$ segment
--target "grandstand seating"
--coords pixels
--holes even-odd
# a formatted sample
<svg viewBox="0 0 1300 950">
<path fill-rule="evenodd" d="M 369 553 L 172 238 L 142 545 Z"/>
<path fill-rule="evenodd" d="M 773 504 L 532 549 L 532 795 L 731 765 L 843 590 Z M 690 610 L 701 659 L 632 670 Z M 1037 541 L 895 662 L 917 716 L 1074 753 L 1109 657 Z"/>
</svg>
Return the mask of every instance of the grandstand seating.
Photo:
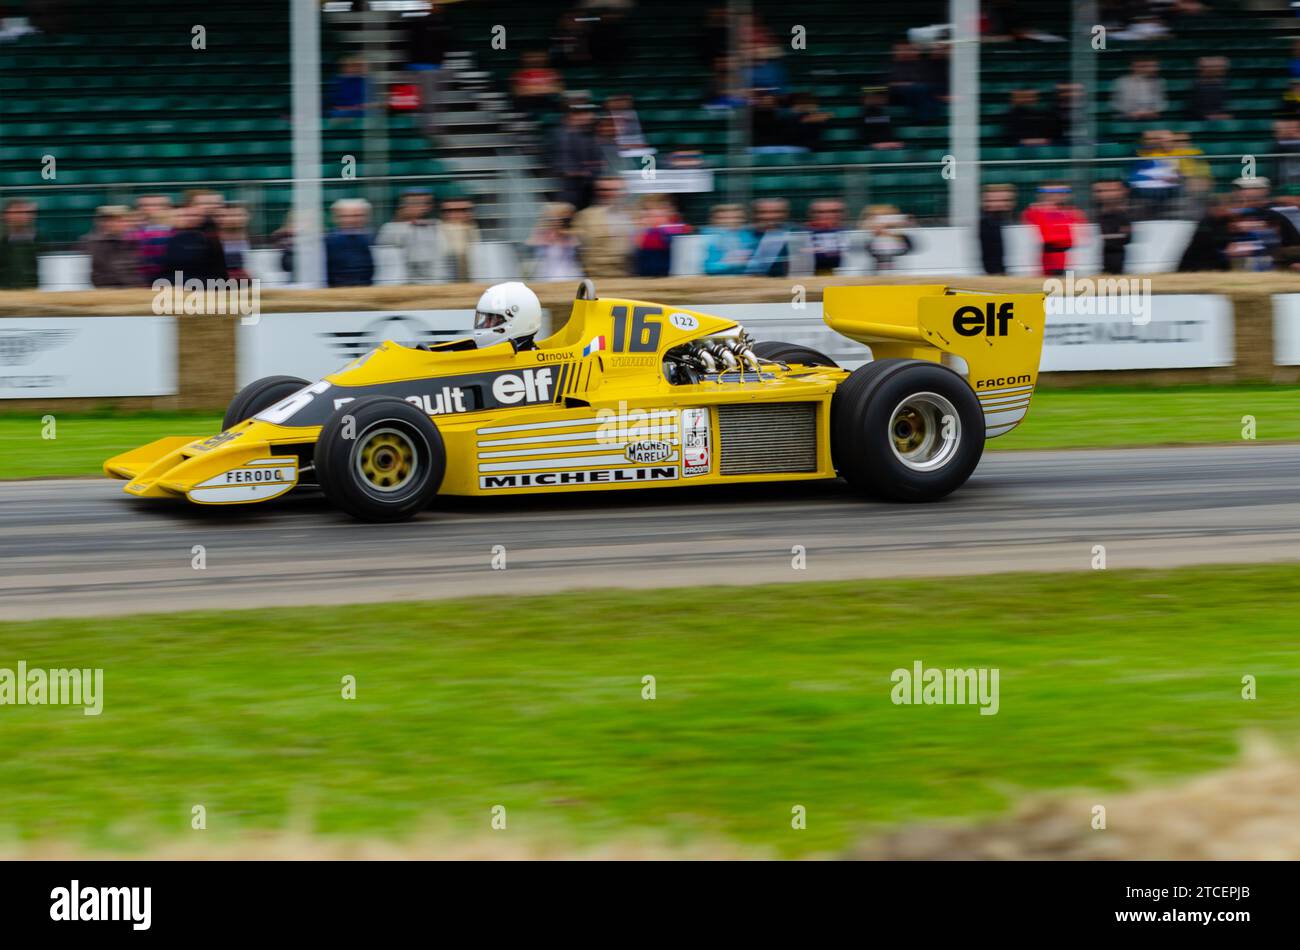
<svg viewBox="0 0 1300 950">
<path fill-rule="evenodd" d="M 79 1 L 67 4 L 69 28 L 0 45 L 0 196 L 14 186 L 41 185 L 41 156 L 56 157 L 59 177 L 40 193 L 43 237 L 70 242 L 89 227 L 88 212 L 103 201 L 128 198 L 156 182 L 168 182 L 173 193 L 196 181 L 271 182 L 226 191 L 254 202 L 254 229 L 266 234 L 288 205 L 290 170 L 288 4 L 242 0 L 220 3 L 162 0 L 106 5 Z M 946 123 L 899 126 L 905 150 L 865 151 L 855 142 L 859 89 L 884 80 L 891 46 L 913 27 L 945 21 L 947 4 L 941 0 L 859 4 L 849 16 L 840 0 L 754 0 L 754 8 L 779 40 L 797 23 L 807 29 L 807 48 L 784 55 L 791 89 L 812 91 L 836 119 L 822 150 L 812 154 L 729 156 L 727 119 L 700 107 L 709 78 L 694 41 L 707 5 L 683 0 L 642 0 L 628 18 L 625 47 L 609 65 L 565 69 L 567 85 L 601 97 L 618 92 L 632 93 L 650 142 L 662 152 L 689 148 L 703 151 L 722 189 L 746 175 L 752 194 L 791 197 L 798 215 L 809 199 L 830 194 L 849 195 L 852 211 L 867 201 L 889 201 L 920 217 L 942 217 L 947 194 L 932 165 L 947 151 Z M 1168 119 L 1156 124 L 1189 132 L 1195 145 L 1211 156 L 1267 152 L 1273 123 L 1288 83 L 1289 44 L 1282 0 L 1262 11 L 1219 0 L 1214 14 L 1180 23 L 1173 38 L 1140 44 L 1112 40 L 1098 56 L 1099 111 L 1096 174 L 1123 176 L 1144 125 L 1111 119 L 1107 107 L 1111 87 L 1137 50 L 1157 56 L 1174 104 Z M 1064 43 L 986 43 L 982 48 L 981 134 L 986 167 L 983 180 L 1015 182 L 1025 198 L 1036 182 L 1061 176 L 1067 148 L 1007 148 L 1001 126 L 1010 90 L 1032 85 L 1045 93 L 1070 74 Z M 511 6 L 467 0 L 446 7 L 457 41 L 504 90 L 523 50 L 544 47 L 565 2 L 551 0 Z M 1206 124 L 1184 119 L 1197 57 L 1210 51 L 1230 56 L 1233 120 Z M 428 139 L 408 116 L 389 118 L 389 166 L 362 174 L 433 175 L 443 170 Z M 337 175 L 342 155 L 363 153 L 361 121 L 334 119 L 325 123 L 323 175 Z M 1071 10 L 1062 0 L 1034 3 L 1039 29 L 1066 34 Z M 337 34 L 324 33 L 327 78 L 342 50 Z M 699 224 L 713 195 L 686 200 L 689 215 Z M 492 27 L 503 21 L 509 30 L 506 50 L 491 50 Z M 1238 161 L 1223 161 L 1212 166 L 1221 182 L 1241 173 Z M 191 49 L 191 26 L 205 26 L 207 49 Z"/>
<path fill-rule="evenodd" d="M 632 93 L 649 142 L 661 151 L 701 149 L 715 168 L 741 168 L 731 174 L 752 175 L 752 194 L 790 197 L 798 212 L 808 200 L 829 194 L 848 194 L 856 202 L 891 202 L 920 217 L 944 214 L 947 199 L 934 168 L 906 166 L 940 161 L 949 146 L 946 122 L 910 127 L 903 112 L 892 109 L 905 150 L 865 152 L 856 141 L 861 86 L 882 83 L 888 72 L 891 45 L 905 38 L 908 28 L 946 22 L 948 4 L 942 0 L 911 0 L 907 3 L 860 3 L 849 16 L 839 0 L 755 0 L 753 7 L 777 40 L 787 42 L 794 24 L 807 29 L 807 49 L 785 53 L 790 89 L 814 91 L 820 106 L 836 116 L 823 149 L 811 154 L 727 156 L 727 117 L 700 107 L 709 79 L 694 42 L 709 4 L 677 0 L 640 4 L 627 21 L 627 47 L 612 65 L 565 69 L 568 88 L 589 90 L 596 99 L 615 93 Z M 1291 38 L 1285 32 L 1286 3 L 1278 0 L 1268 9 L 1241 10 L 1236 0 L 1219 0 L 1211 14 L 1179 23 L 1174 37 L 1142 44 L 1111 39 L 1098 58 L 1098 158 L 1131 158 L 1143 128 L 1166 127 L 1191 133 L 1193 144 L 1212 155 L 1260 154 L 1269 151 L 1272 124 L 1287 88 Z M 981 54 L 981 156 L 987 160 L 1070 159 L 1069 147 L 1005 148 L 1001 122 L 1011 89 L 1033 87 L 1047 97 L 1056 83 L 1071 79 L 1066 43 L 984 43 Z M 1157 56 L 1173 106 L 1166 120 L 1148 125 L 1110 119 L 1108 106 L 1113 82 L 1127 70 L 1135 52 Z M 1197 57 L 1217 52 L 1231 57 L 1232 121 L 1210 123 L 1189 121 L 1183 110 L 1193 85 Z M 560 6 L 535 3 L 510 15 L 510 49 L 479 61 L 505 85 L 523 50 L 545 46 Z M 1063 165 L 1021 164 L 985 169 L 984 181 L 1020 184 L 1023 198 L 1042 180 L 1064 177 Z M 500 17 L 486 4 L 464 3 L 448 8 L 463 37 L 486 36 Z M 1069 2 L 1042 0 L 1033 4 L 1038 28 L 1061 36 L 1069 33 L 1071 12 Z M 1122 161 L 1096 164 L 1096 176 L 1126 177 L 1129 167 Z M 1213 164 L 1220 182 L 1240 175 L 1239 160 Z M 835 166 L 885 165 L 867 170 L 837 170 Z"/>
<path fill-rule="evenodd" d="M 242 0 L 218 4 L 147 0 L 115 4 L 106 16 L 102 4 L 70 3 L 67 31 L 34 34 L 0 46 L 0 195 L 6 187 L 40 185 L 41 229 L 43 239 L 70 243 L 89 229 L 89 212 L 107 201 L 125 201 L 163 181 L 172 194 L 200 181 L 240 182 L 222 190 L 252 203 L 254 230 L 264 234 L 278 226 L 291 201 L 292 176 L 288 4 Z M 429 142 L 407 114 L 388 117 L 389 165 L 382 169 L 359 168 L 357 174 L 428 175 L 440 172 Z M 338 177 L 344 155 L 364 156 L 362 120 L 355 118 L 327 119 L 323 130 L 322 176 Z M 343 50 L 336 35 L 324 32 L 322 57 L 327 80 Z M 191 49 L 191 28 L 198 23 L 206 29 L 206 50 Z M 42 157 L 56 158 L 57 178 L 48 182 L 41 177 Z"/>
</svg>

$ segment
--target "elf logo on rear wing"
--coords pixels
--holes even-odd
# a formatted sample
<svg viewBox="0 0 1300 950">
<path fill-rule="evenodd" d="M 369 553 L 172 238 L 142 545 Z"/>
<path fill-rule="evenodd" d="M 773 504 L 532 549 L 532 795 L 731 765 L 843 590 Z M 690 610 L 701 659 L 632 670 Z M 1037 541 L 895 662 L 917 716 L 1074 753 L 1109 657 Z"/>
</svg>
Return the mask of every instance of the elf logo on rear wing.
<svg viewBox="0 0 1300 950">
<path fill-rule="evenodd" d="M 952 322 L 953 328 L 960 335 L 970 337 L 976 336 L 982 333 L 987 336 L 1006 336 L 1008 324 L 1014 317 L 1014 306 L 1012 302 L 1004 302 L 1000 305 L 990 301 L 983 309 L 972 305 L 963 306 L 954 313 Z"/>
</svg>

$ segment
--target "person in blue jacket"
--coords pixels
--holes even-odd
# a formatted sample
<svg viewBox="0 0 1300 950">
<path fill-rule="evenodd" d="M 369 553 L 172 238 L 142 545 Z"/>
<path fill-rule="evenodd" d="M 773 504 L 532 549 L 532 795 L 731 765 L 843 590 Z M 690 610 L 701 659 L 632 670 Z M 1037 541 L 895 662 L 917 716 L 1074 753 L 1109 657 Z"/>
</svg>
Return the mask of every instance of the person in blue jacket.
<svg viewBox="0 0 1300 950">
<path fill-rule="evenodd" d="M 742 206 L 735 204 L 721 204 L 713 208 L 711 215 L 711 225 L 703 230 L 705 249 L 703 269 L 706 275 L 734 275 L 744 273 L 757 242 L 755 236 L 745 225 L 745 216 Z"/>
<path fill-rule="evenodd" d="M 336 227 L 325 239 L 327 285 L 331 287 L 372 285 L 374 276 L 374 264 L 371 248 L 373 241 L 368 229 L 369 203 L 363 199 L 340 199 L 332 205 L 331 211 Z"/>
</svg>

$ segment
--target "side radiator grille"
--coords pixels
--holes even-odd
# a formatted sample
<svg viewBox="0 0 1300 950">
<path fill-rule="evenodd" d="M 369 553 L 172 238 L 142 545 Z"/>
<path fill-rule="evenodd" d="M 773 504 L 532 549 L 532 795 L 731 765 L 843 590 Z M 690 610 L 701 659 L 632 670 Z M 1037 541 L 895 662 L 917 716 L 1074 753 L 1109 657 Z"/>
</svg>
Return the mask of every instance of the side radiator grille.
<svg viewBox="0 0 1300 950">
<path fill-rule="evenodd" d="M 759 404 L 718 406 L 720 453 L 720 471 L 722 475 L 814 472 L 817 466 L 816 423 L 816 403 Z"/>
</svg>

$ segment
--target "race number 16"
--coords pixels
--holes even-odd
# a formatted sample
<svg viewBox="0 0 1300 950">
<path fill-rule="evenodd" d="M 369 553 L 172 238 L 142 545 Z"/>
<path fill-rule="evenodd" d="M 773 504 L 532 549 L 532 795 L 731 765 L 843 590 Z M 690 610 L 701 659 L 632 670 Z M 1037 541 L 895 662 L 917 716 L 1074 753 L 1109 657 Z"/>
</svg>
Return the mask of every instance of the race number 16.
<svg viewBox="0 0 1300 950">
<path fill-rule="evenodd" d="M 634 307 L 629 332 L 626 306 L 615 306 L 611 312 L 614 327 L 612 352 L 657 352 L 662 328 L 660 321 L 647 319 L 647 317 L 661 315 L 662 309 L 654 307 Z"/>
</svg>

